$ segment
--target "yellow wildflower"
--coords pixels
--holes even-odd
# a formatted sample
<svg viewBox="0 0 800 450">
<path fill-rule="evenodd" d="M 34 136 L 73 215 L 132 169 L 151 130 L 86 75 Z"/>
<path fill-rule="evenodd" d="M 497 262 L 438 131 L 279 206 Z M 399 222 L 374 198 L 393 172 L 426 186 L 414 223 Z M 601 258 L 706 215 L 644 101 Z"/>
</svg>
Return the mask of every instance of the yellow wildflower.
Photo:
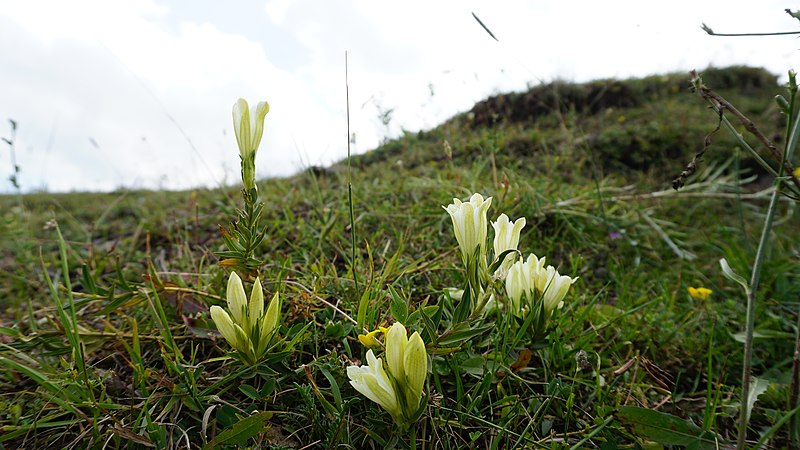
<svg viewBox="0 0 800 450">
<path fill-rule="evenodd" d="M 371 331 L 366 334 L 359 334 L 358 339 L 361 343 L 363 345 L 368 348 L 375 347 L 379 347 L 383 345 L 374 337 L 378 333 L 384 333 L 388 332 L 388 328 L 384 327 L 379 327 L 375 330 Z"/>
<path fill-rule="evenodd" d="M 689 287 L 688 292 L 691 297 L 696 300 L 706 300 L 709 298 L 713 291 L 709 289 L 704 287 L 700 287 L 696 288 L 694 287 Z"/>
</svg>

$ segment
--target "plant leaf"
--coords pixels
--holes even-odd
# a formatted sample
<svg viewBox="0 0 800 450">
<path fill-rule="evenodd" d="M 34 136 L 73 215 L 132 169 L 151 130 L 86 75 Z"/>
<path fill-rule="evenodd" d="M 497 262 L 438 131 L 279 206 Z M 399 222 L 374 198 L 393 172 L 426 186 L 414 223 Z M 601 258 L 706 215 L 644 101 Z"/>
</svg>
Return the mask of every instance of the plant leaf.
<svg viewBox="0 0 800 450">
<path fill-rule="evenodd" d="M 230 427 L 224 430 L 218 435 L 207 445 L 203 448 L 210 449 L 217 448 L 222 445 L 235 445 L 244 443 L 251 438 L 256 436 L 264 430 L 266 422 L 272 417 L 272 412 L 259 412 L 239 421 Z"/>
<path fill-rule="evenodd" d="M 748 399 L 747 403 L 746 416 L 747 421 L 749 421 L 750 415 L 755 402 L 757 401 L 758 397 L 766 391 L 770 384 L 768 380 L 760 378 L 755 377 L 751 377 L 751 381 L 749 389 L 749 394 L 747 398 Z"/>
<path fill-rule="evenodd" d="M 708 431 L 704 432 L 701 428 L 690 422 L 675 416 L 665 413 L 645 408 L 630 406 L 624 406 L 617 412 L 617 418 L 625 425 L 630 427 L 634 435 L 652 440 L 663 445 L 671 445 L 692 446 L 690 448 L 714 450 L 720 447 L 721 439 L 712 432 Z"/>
<path fill-rule="evenodd" d="M 739 284 L 749 293 L 749 285 L 745 279 L 734 271 L 730 266 L 725 258 L 720 258 L 719 262 L 724 275 L 726 278 Z"/>
</svg>

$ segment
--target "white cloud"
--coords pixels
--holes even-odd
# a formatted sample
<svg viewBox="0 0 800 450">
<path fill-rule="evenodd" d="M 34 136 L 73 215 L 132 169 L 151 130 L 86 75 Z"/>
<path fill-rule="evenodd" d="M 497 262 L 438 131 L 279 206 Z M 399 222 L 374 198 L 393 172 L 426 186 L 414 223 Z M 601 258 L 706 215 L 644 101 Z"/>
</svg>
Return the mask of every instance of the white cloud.
<svg viewBox="0 0 800 450">
<path fill-rule="evenodd" d="M 287 174 L 306 164 L 325 164 L 344 156 L 346 149 L 344 51 L 349 51 L 351 128 L 357 137 L 357 152 L 374 147 L 387 131 L 378 118 L 380 111 L 393 110 L 389 133 L 432 127 L 488 95 L 502 91 L 525 89 L 525 84 L 562 78 L 580 81 L 603 77 L 627 77 L 669 71 L 747 63 L 784 73 L 797 57 L 795 38 L 713 38 L 698 29 L 703 20 L 719 31 L 797 29 L 797 21 L 782 13 L 783 4 L 773 0 L 758 3 L 742 1 L 673 2 L 654 12 L 651 4 L 633 1 L 607 2 L 529 2 L 520 0 L 498 3 L 463 1 L 385 3 L 357 0 L 335 2 L 271 0 L 255 8 L 249 3 L 220 7 L 202 2 L 187 5 L 149 0 L 4 2 L 0 18 L 0 83 L 8 88 L 0 90 L 0 119 L 13 118 L 20 123 L 17 145 L 24 188 L 77 189 L 112 189 L 119 186 L 183 188 L 236 181 L 239 172 L 235 140 L 230 132 L 231 104 L 240 96 L 252 101 L 266 99 L 272 105 L 258 162 L 259 175 Z M 476 13 L 501 41 L 492 40 L 469 13 Z M 9 167 L 7 152 L 0 150 L 0 175 Z"/>
</svg>

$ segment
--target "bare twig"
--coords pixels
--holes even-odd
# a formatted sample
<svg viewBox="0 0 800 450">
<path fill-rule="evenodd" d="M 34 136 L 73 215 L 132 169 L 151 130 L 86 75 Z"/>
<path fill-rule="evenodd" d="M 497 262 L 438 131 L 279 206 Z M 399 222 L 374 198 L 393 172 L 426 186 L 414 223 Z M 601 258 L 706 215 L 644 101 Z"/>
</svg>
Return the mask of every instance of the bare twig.
<svg viewBox="0 0 800 450">
<path fill-rule="evenodd" d="M 703 84 L 702 80 L 694 69 L 689 73 L 692 77 L 692 84 L 694 88 L 721 116 L 726 110 L 736 117 L 746 130 L 750 133 L 767 149 L 778 164 L 779 166 L 783 160 L 785 176 L 791 180 L 798 190 L 800 190 L 800 180 L 794 173 L 794 168 L 790 162 L 784 159 L 780 151 L 758 128 L 753 121 L 748 118 L 731 104 L 721 96 Z"/>
<path fill-rule="evenodd" d="M 319 301 L 330 307 L 339 313 L 344 317 L 354 324 L 358 326 L 358 322 L 350 316 L 335 305 L 323 298 L 314 293 L 314 292 L 302 284 L 301 283 L 289 280 L 286 280 L 285 283 L 296 286 L 302 289 L 307 293 L 312 296 Z"/>
<path fill-rule="evenodd" d="M 702 158 L 712 142 L 711 137 L 719 131 L 723 122 L 723 109 L 719 108 L 719 121 L 715 129 L 705 136 L 703 143 L 703 148 L 694 156 L 692 160 L 680 174 L 677 178 L 673 180 L 672 185 L 673 189 L 677 190 L 684 186 L 687 179 L 696 171 L 698 163 Z"/>
</svg>

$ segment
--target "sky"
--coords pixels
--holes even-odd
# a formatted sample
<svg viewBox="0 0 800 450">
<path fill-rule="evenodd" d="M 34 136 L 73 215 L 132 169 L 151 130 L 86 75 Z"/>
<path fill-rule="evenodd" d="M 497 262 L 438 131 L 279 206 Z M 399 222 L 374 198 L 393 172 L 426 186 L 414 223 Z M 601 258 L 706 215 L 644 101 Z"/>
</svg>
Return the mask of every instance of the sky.
<svg viewBox="0 0 800 450">
<path fill-rule="evenodd" d="M 487 97 L 560 79 L 577 82 L 606 78 L 625 78 L 740 64 L 764 67 L 780 76 L 796 64 L 800 42 L 794 37 L 710 37 L 699 27 L 705 22 L 717 32 L 797 31 L 800 24 L 783 10 L 798 7 L 790 1 L 752 0 L 599 1 L 511 0 L 496 2 L 464 0 L 383 2 L 362 0 L 171 1 L 151 0 L 0 0 L 0 137 L 12 139 L 10 118 L 18 123 L 13 145 L 23 192 L 110 191 L 121 189 L 190 189 L 239 183 L 238 151 L 232 129 L 231 107 L 240 96 L 252 103 L 267 100 L 271 106 L 256 164 L 258 177 L 285 176 L 313 165 L 327 165 L 347 155 L 345 52 L 347 57 L 352 152 L 361 154 L 406 131 L 430 129 Z M 0 193 L 16 192 L 8 179 L 13 170 L 9 146 L 0 141 Z M 499 40 L 492 39 L 472 16 L 474 12 Z"/>
</svg>

